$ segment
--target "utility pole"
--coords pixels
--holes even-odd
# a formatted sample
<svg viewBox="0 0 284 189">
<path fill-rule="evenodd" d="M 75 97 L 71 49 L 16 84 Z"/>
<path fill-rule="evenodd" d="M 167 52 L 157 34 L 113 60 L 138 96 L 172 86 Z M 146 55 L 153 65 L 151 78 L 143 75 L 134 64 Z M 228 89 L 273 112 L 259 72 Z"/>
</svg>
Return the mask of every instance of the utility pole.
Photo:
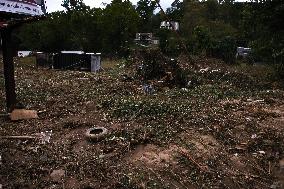
<svg viewBox="0 0 284 189">
<path fill-rule="evenodd" d="M 25 23 L 29 23 L 40 20 L 45 18 L 44 14 L 46 9 L 44 0 L 31 0 L 27 1 L 11 0 L 1 0 L 2 4 L 0 8 L 0 28 L 2 44 L 3 63 L 5 83 L 6 99 L 6 104 L 7 112 L 9 113 L 13 111 L 17 102 L 15 87 L 14 68 L 13 54 L 12 35 L 12 30 L 20 26 Z M 17 7 L 12 4 L 17 4 Z"/>
</svg>

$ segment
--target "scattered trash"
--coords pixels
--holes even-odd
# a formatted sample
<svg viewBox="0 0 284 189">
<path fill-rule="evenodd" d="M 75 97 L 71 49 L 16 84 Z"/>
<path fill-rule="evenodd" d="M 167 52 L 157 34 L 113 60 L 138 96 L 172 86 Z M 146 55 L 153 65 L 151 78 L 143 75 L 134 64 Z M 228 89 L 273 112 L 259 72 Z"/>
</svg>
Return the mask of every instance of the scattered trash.
<svg viewBox="0 0 284 189">
<path fill-rule="evenodd" d="M 256 100 L 253 102 L 258 103 L 262 103 L 266 101 L 262 99 L 263 100 Z"/>
<path fill-rule="evenodd" d="M 47 112 L 47 110 L 40 110 L 42 111 L 38 111 L 37 114 L 42 114 Z"/>
<path fill-rule="evenodd" d="M 187 87 L 191 87 L 193 82 L 192 81 L 188 81 L 187 83 Z"/>
<path fill-rule="evenodd" d="M 17 136 L 0 136 L 0 139 L 9 139 L 14 140 L 12 139 L 17 140 L 26 140 L 35 139 L 39 140 L 41 144 L 45 144 L 50 142 L 51 137 L 52 133 L 52 129 L 51 131 L 49 131 L 38 133 L 33 135 Z"/>
<path fill-rule="evenodd" d="M 208 72 L 210 68 L 208 67 L 204 69 L 200 69 L 199 72 L 203 73 Z"/>
<path fill-rule="evenodd" d="M 247 102 L 254 103 L 262 103 L 266 101 L 262 99 L 260 100 L 247 99 Z"/>
<path fill-rule="evenodd" d="M 103 154 L 99 155 L 99 159 L 103 159 L 105 156 L 106 155 L 101 155 Z"/>
<path fill-rule="evenodd" d="M 118 137 L 114 136 L 108 140 L 111 141 L 122 141 L 126 140 L 126 139 L 122 137 Z"/>
<path fill-rule="evenodd" d="M 244 118 L 248 121 L 251 121 L 251 118 L 248 117 Z"/>
<path fill-rule="evenodd" d="M 13 121 L 23 120 L 32 119 L 37 119 L 38 117 L 37 111 L 32 110 L 20 109 L 15 109 L 15 111 L 14 109 L 10 115 L 10 119 Z"/>
<path fill-rule="evenodd" d="M 182 91 L 187 92 L 190 90 L 186 88 L 181 88 Z"/>
<path fill-rule="evenodd" d="M 254 134 L 250 137 L 253 139 L 257 138 L 257 136 L 258 135 Z"/>
<path fill-rule="evenodd" d="M 124 74 L 120 77 L 122 77 L 122 81 L 127 82 L 133 81 L 134 79 L 134 78 L 127 75 L 128 74 Z"/>
<path fill-rule="evenodd" d="M 219 69 L 215 69 L 217 70 L 211 70 L 211 73 L 218 72 L 222 71 Z"/>
<path fill-rule="evenodd" d="M 246 151 L 247 149 L 247 148 L 246 144 L 241 144 L 237 145 L 233 148 L 229 148 L 229 151 L 236 154 L 237 153 L 242 153 Z"/>
<path fill-rule="evenodd" d="M 155 91 L 152 85 L 150 84 L 144 84 L 143 87 L 144 92 L 149 95 L 152 95 Z"/>
<path fill-rule="evenodd" d="M 266 154 L 265 151 L 258 151 L 258 153 L 263 155 Z"/>
<path fill-rule="evenodd" d="M 252 152 L 252 154 L 255 158 L 258 154 L 254 152 L 253 154 Z"/>
<path fill-rule="evenodd" d="M 42 144 L 50 143 L 50 141 L 52 134 L 52 130 L 48 131 L 42 132 L 39 134 L 39 138 Z"/>
<path fill-rule="evenodd" d="M 37 153 L 39 148 L 41 147 L 37 146 L 34 146 L 36 147 L 29 147 L 28 149 L 34 152 L 35 153 Z"/>
</svg>

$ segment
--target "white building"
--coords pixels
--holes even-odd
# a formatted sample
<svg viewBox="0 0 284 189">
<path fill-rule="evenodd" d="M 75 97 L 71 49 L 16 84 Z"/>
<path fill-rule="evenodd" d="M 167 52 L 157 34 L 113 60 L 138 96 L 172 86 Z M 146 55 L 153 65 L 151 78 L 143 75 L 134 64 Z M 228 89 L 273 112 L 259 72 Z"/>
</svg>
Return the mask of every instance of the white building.
<svg viewBox="0 0 284 189">
<path fill-rule="evenodd" d="M 26 57 L 32 54 L 32 51 L 18 51 L 18 57 Z"/>
<path fill-rule="evenodd" d="M 171 30 L 178 31 L 179 29 L 179 23 L 174 21 L 169 21 L 171 22 L 167 21 L 162 21 L 164 22 L 161 22 L 160 28 L 168 29 Z"/>
</svg>

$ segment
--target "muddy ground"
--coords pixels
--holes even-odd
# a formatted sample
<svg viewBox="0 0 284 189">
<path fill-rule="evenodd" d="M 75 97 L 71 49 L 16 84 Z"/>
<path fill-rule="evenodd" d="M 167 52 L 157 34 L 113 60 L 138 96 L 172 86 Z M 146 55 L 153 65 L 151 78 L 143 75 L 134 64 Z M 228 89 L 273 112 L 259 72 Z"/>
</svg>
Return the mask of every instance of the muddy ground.
<svg viewBox="0 0 284 189">
<path fill-rule="evenodd" d="M 141 81 L 137 79 L 124 80 L 121 76 L 127 68 L 122 64 L 113 68 L 109 68 L 98 74 L 75 71 L 62 71 L 36 68 L 30 58 L 16 60 L 16 77 L 18 100 L 29 109 L 40 111 L 38 119 L 13 122 L 1 115 L 0 136 L 15 135 L 29 135 L 52 130 L 50 142 L 43 144 L 39 141 L 31 140 L 0 140 L 0 183 L 3 189 L 10 188 L 33 188 L 37 189 L 78 188 L 187 188 L 191 189 L 208 188 L 283 188 L 284 154 L 284 92 L 280 85 L 268 82 L 262 83 L 251 75 L 232 70 L 225 69 L 217 64 L 212 67 L 200 64 L 202 70 L 191 72 L 197 82 L 187 88 L 160 86 L 158 81 L 152 81 L 155 90 L 153 94 L 145 94 Z M 86 130 L 94 126 L 106 127 L 109 133 L 99 142 L 90 141 L 85 138 Z M 1 77 L 0 101 L 3 113 L 5 110 L 4 81 Z"/>
</svg>

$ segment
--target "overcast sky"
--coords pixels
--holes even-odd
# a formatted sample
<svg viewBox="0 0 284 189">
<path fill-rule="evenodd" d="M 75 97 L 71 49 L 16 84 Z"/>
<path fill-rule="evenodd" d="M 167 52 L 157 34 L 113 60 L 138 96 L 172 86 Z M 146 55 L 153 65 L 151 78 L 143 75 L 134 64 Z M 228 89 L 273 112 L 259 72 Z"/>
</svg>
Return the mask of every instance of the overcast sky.
<svg viewBox="0 0 284 189">
<path fill-rule="evenodd" d="M 46 0 L 47 8 L 47 12 L 51 12 L 59 10 L 64 10 L 64 8 L 60 5 L 62 4 L 62 0 Z M 91 7 L 104 7 L 103 4 L 104 3 L 109 3 L 113 0 L 82 0 L 86 3 L 85 4 Z M 161 5 L 165 11 L 166 9 L 166 8 L 170 7 L 172 2 L 174 2 L 174 0 L 160 0 Z M 138 1 L 140 0 L 130 0 L 135 6 L 137 2 Z M 241 2 L 248 1 L 250 0 L 235 0 Z"/>
<path fill-rule="evenodd" d="M 47 12 L 51 12 L 59 10 L 63 10 L 63 7 L 61 6 L 62 0 L 46 0 L 47 8 Z M 109 3 L 112 1 L 110 0 L 82 0 L 86 3 L 85 4 L 91 7 L 104 7 L 103 4 L 104 3 Z M 165 9 L 169 7 L 174 0 L 160 0 L 161 4 L 161 6 Z M 130 0 L 135 6 L 138 0 Z"/>
</svg>

